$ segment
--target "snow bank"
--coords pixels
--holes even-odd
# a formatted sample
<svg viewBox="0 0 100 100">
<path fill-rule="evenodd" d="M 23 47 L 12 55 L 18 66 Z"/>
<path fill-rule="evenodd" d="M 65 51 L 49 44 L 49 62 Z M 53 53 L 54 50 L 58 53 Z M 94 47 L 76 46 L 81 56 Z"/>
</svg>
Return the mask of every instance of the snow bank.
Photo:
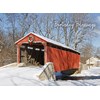
<svg viewBox="0 0 100 100">
<path fill-rule="evenodd" d="M 60 80 L 56 81 L 52 80 L 47 80 L 41 81 L 36 75 L 39 71 L 39 73 L 44 69 L 37 67 L 33 68 L 32 66 L 28 67 L 14 67 L 8 66 L 10 67 L 0 67 L 0 85 L 3 86 L 22 86 L 20 85 L 25 86 L 95 86 L 100 85 L 100 67 L 95 67 L 88 69 L 90 70 L 85 70 L 80 73 L 81 74 L 73 75 L 73 77 L 83 77 L 87 79 L 73 80 Z"/>
<path fill-rule="evenodd" d="M 2 66 L 3 67 L 12 67 L 17 66 L 17 62 L 9 64 Z"/>
</svg>

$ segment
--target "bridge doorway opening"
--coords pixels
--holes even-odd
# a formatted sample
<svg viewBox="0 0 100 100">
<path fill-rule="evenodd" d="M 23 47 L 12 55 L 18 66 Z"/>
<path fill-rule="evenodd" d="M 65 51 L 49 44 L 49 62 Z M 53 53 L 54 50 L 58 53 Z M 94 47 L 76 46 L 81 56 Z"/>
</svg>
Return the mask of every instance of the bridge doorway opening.
<svg viewBox="0 0 100 100">
<path fill-rule="evenodd" d="M 20 53 L 21 57 L 20 55 L 21 59 L 21 62 L 26 64 L 39 65 L 44 65 L 44 45 L 43 47 L 42 43 L 34 43 L 31 45 L 30 45 L 27 43 L 23 43 L 20 49 Z"/>
</svg>

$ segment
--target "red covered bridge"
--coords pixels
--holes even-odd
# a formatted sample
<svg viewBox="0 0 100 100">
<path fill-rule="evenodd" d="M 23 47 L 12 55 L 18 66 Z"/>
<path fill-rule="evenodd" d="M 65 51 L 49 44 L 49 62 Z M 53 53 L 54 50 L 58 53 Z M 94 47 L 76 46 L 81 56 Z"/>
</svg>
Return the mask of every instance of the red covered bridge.
<svg viewBox="0 0 100 100">
<path fill-rule="evenodd" d="M 18 63 L 23 62 L 27 62 L 29 58 L 33 58 L 34 59 L 42 65 L 43 65 L 48 62 L 53 62 L 55 71 L 56 72 L 70 70 L 75 69 L 75 70 L 79 68 L 80 54 L 80 53 L 75 50 L 60 43 L 47 38 L 34 33 L 30 33 L 24 37 L 20 39 L 15 43 L 17 46 L 17 61 Z"/>
</svg>

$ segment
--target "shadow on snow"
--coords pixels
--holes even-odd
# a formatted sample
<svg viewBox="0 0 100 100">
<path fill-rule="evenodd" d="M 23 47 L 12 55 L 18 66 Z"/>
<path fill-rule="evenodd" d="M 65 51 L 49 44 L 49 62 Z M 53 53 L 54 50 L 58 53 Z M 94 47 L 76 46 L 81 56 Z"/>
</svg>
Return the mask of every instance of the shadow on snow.
<svg viewBox="0 0 100 100">
<path fill-rule="evenodd" d="M 62 76 L 64 75 L 56 77 L 56 80 L 87 80 L 100 79 L 100 76 Z"/>
</svg>

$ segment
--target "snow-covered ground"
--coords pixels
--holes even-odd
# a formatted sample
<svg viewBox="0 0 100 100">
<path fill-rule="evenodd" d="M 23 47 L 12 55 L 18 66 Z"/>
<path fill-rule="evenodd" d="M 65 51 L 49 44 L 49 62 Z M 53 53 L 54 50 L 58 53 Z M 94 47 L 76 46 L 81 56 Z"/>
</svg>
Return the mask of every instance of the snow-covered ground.
<svg viewBox="0 0 100 100">
<path fill-rule="evenodd" d="M 3 86 L 10 86 L 8 85 L 15 86 L 95 86 L 100 85 L 100 67 L 95 67 L 91 68 L 88 70 L 83 70 L 81 73 L 76 75 L 72 75 L 71 77 L 74 77 L 81 78 L 77 80 L 73 80 L 73 78 L 70 80 L 59 80 L 55 81 L 51 80 L 40 81 L 37 76 L 37 75 L 40 70 L 40 68 L 26 67 L 0 67 L 0 85 Z"/>
</svg>

